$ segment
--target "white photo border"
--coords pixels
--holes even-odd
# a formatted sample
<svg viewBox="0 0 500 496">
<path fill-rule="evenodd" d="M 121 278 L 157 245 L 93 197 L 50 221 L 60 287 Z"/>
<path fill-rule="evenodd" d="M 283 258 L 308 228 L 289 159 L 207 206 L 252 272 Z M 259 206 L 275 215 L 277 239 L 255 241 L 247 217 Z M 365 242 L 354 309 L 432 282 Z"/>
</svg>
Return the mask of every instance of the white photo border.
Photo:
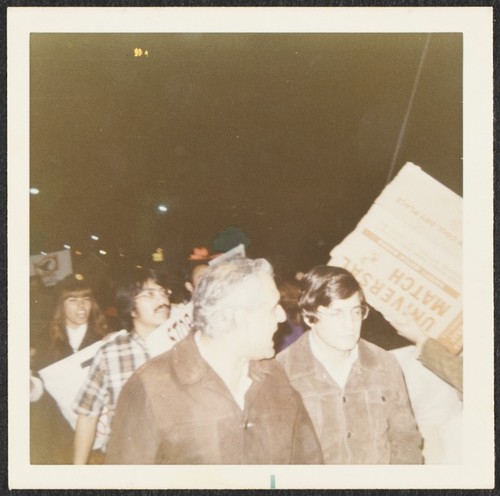
<svg viewBox="0 0 500 496">
<path fill-rule="evenodd" d="M 276 489 L 425 488 L 492 488 L 494 484 L 493 287 L 493 11 L 490 7 L 314 7 L 189 7 L 9 7 L 7 11 L 8 129 L 8 282 L 9 488 L 14 489 L 44 488 L 157 489 L 269 489 L 273 479 Z M 463 155 L 464 199 L 464 409 L 463 464 L 458 466 L 137 466 L 46 466 L 29 464 L 29 409 L 27 387 L 29 376 L 29 353 L 28 330 L 29 231 L 29 37 L 32 32 L 65 33 L 188 32 L 284 32 L 288 33 L 351 32 L 376 32 L 463 33 L 464 53 Z"/>
</svg>

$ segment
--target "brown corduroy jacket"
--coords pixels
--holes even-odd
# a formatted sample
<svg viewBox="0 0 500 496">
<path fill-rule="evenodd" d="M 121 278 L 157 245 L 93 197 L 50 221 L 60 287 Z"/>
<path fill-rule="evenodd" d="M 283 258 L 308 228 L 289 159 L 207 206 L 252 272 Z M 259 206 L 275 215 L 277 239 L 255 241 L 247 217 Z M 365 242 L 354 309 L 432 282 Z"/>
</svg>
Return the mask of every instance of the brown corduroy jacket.
<svg viewBox="0 0 500 496">
<path fill-rule="evenodd" d="M 322 446 L 325 464 L 422 464 L 421 446 L 422 442 L 411 407 L 402 372 L 394 356 L 378 347 L 363 340 L 359 340 L 359 355 L 342 390 L 312 353 L 309 341 L 308 331 L 302 337 L 278 355 L 277 359 L 283 366 L 294 388 L 301 394 Z"/>
<path fill-rule="evenodd" d="M 316 434 L 299 395 L 291 386 L 283 370 L 274 359 L 251 362 L 249 372 L 253 382 L 245 397 L 245 409 L 241 410 L 225 384 L 201 356 L 191 334 L 168 352 L 148 362 L 131 377 L 122 390 L 112 425 L 112 431 L 107 453 L 107 464 L 322 464 L 322 453 Z"/>
</svg>

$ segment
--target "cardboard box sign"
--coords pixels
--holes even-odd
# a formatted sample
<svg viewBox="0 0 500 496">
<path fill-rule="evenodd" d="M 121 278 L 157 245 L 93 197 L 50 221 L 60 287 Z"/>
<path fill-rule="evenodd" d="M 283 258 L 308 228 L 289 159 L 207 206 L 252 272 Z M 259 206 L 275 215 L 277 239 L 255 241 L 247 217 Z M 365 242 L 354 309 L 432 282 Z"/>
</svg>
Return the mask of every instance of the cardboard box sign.
<svg viewBox="0 0 500 496">
<path fill-rule="evenodd" d="M 343 267 L 352 272 L 362 286 L 368 303 L 382 313 L 387 320 L 399 320 L 408 313 L 425 333 L 437 339 L 457 355 L 462 348 L 462 199 L 412 163 L 407 163 L 385 188 L 351 234 L 332 250 L 328 264 Z"/>
</svg>

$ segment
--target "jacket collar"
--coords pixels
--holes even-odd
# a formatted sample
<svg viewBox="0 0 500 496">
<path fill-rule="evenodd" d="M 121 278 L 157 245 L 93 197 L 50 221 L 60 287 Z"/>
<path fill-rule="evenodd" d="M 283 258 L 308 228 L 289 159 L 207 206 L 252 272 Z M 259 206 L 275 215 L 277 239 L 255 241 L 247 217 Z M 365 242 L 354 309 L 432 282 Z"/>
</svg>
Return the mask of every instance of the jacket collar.
<svg viewBox="0 0 500 496">
<path fill-rule="evenodd" d="M 206 361 L 202 358 L 194 339 L 194 332 L 190 332 L 186 338 L 182 340 L 172 349 L 173 359 L 173 368 L 176 375 L 180 382 L 186 384 L 192 384 L 202 379 L 209 368 L 211 369 Z"/>
<path fill-rule="evenodd" d="M 309 331 L 307 331 L 294 343 L 290 347 L 290 352 L 289 368 L 291 376 L 304 376 L 317 374 L 319 370 L 323 368 L 318 360 L 314 356 L 311 349 L 309 339 Z M 358 358 L 353 365 L 353 370 L 371 370 L 380 365 L 376 357 L 371 350 L 369 344 L 361 338 L 358 343 Z"/>
<path fill-rule="evenodd" d="M 172 350 L 173 356 L 173 368 L 176 375 L 180 382 L 186 384 L 193 384 L 212 374 L 216 374 L 213 370 L 201 355 L 194 338 L 194 332 L 190 332 L 185 339 L 181 340 Z M 269 360 L 262 360 L 258 361 L 250 361 L 249 368 L 249 374 L 252 380 L 259 381 L 271 373 Z"/>
</svg>

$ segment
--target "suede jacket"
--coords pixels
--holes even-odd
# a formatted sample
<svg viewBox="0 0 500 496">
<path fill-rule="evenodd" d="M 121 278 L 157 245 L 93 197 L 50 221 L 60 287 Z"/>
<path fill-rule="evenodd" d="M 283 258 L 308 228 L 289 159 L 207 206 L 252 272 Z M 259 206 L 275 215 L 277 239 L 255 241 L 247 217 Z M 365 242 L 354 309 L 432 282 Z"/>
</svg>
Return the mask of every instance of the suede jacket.
<svg viewBox="0 0 500 496">
<path fill-rule="evenodd" d="M 298 394 L 291 386 L 283 370 L 274 359 L 251 362 L 249 372 L 253 382 L 245 396 L 245 406 L 242 411 L 223 381 L 201 356 L 192 334 L 180 342 L 171 350 L 151 360 L 133 374 L 122 390 L 111 428 L 111 437 L 107 452 L 107 463 L 114 464 L 322 464 L 321 448 L 310 419 Z"/>
<path fill-rule="evenodd" d="M 422 464 L 421 446 L 422 442 L 410 404 L 402 372 L 395 358 L 389 353 L 374 345 L 363 340 L 359 341 L 358 358 L 353 365 L 344 388 L 340 388 L 312 353 L 308 331 L 301 338 L 278 355 L 277 359 L 283 366 L 293 386 L 301 395 L 315 428 L 323 450 L 324 462 L 329 464 Z"/>
</svg>

